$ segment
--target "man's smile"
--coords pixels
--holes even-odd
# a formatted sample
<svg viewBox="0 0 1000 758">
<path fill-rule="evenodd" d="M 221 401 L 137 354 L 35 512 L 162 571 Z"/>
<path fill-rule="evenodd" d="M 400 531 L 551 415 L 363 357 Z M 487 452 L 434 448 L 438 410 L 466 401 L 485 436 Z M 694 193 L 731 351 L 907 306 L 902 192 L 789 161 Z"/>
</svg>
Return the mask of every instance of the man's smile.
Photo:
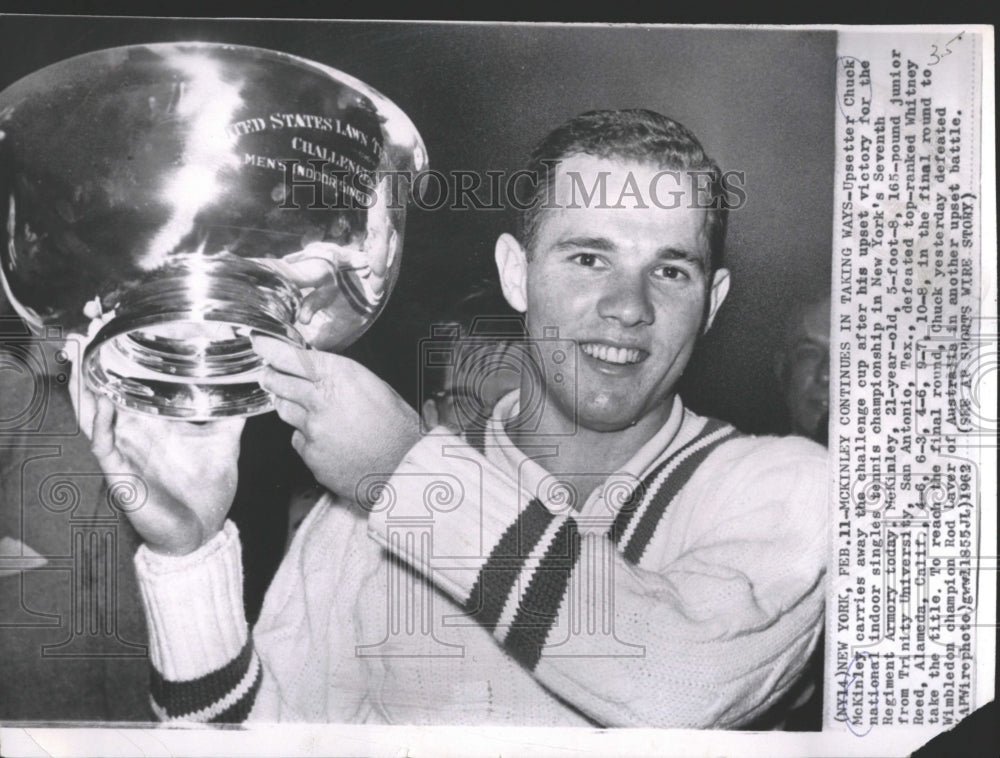
<svg viewBox="0 0 1000 758">
<path fill-rule="evenodd" d="M 615 346 L 604 343 L 590 342 L 582 342 L 578 345 L 583 353 L 605 363 L 620 365 L 630 365 L 639 363 L 650 355 L 645 351 L 637 348 Z"/>
</svg>

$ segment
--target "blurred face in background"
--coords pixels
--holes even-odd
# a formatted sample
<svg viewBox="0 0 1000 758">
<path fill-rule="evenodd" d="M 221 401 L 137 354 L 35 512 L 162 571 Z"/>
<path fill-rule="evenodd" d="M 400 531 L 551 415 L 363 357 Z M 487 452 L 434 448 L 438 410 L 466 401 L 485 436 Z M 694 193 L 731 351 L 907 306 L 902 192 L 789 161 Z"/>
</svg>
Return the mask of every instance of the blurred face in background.
<svg viewBox="0 0 1000 758">
<path fill-rule="evenodd" d="M 792 433 L 808 437 L 826 444 L 829 401 L 830 299 L 796 308 L 789 321 L 784 344 L 776 365 L 791 426 Z"/>
</svg>

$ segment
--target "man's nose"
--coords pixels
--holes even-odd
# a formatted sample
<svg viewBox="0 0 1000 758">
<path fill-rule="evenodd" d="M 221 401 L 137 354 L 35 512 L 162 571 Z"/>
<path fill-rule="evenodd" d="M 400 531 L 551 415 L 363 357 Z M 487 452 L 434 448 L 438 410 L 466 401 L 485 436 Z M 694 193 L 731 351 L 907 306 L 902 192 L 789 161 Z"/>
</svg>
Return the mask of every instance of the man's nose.
<svg viewBox="0 0 1000 758">
<path fill-rule="evenodd" d="M 610 279 L 598 303 L 598 312 L 601 317 L 616 320 L 625 327 L 653 323 L 655 313 L 649 297 L 648 284 L 644 276 L 622 274 Z"/>
</svg>

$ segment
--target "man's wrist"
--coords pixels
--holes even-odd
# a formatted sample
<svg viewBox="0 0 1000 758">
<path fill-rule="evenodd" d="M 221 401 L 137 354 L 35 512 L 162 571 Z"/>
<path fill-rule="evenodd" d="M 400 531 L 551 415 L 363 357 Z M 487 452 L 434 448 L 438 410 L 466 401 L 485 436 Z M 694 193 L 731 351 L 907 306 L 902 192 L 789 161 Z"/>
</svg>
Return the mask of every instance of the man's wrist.
<svg viewBox="0 0 1000 758">
<path fill-rule="evenodd" d="M 134 559 L 149 632 L 151 661 L 156 669 L 169 681 L 182 681 L 198 677 L 225 664 L 239 653 L 246 641 L 248 630 L 243 611 L 241 554 L 237 528 L 228 520 L 225 527 L 197 550 L 182 556 L 168 556 L 155 553 L 146 545 L 139 547 Z"/>
<path fill-rule="evenodd" d="M 165 574 L 199 562 L 203 558 L 214 553 L 230 542 L 239 540 L 239 535 L 235 524 L 227 519 L 223 526 L 205 539 L 184 552 L 172 552 L 167 548 L 147 542 L 143 543 L 138 549 L 136 555 L 136 560 L 140 562 L 155 574 Z"/>
<path fill-rule="evenodd" d="M 179 558 L 195 552 L 214 539 L 223 529 L 223 523 L 210 527 L 205 525 L 195 513 L 191 512 L 182 517 L 177 519 L 174 523 L 165 525 L 162 529 L 163 533 L 158 539 L 151 534 L 144 535 L 144 543 L 151 553 L 168 558 Z"/>
<path fill-rule="evenodd" d="M 374 468 L 359 481 L 355 489 L 354 500 L 366 509 L 370 509 L 384 493 L 390 479 L 406 458 L 408 453 L 422 440 L 420 429 L 419 418 L 413 409 L 406 405 L 406 420 L 400 424 L 396 434 L 386 441 L 385 452 L 378 464 L 378 468 Z"/>
<path fill-rule="evenodd" d="M 222 530 L 218 530 L 206 535 L 204 531 L 200 529 L 188 538 L 164 544 L 149 542 L 144 543 L 150 552 L 166 558 L 180 558 L 194 553 L 215 537 Z"/>
<path fill-rule="evenodd" d="M 393 473 L 397 470 L 404 460 L 409 452 L 421 441 L 422 437 L 419 428 L 419 419 L 414 415 L 414 423 L 407 426 L 399 436 L 395 440 L 394 451 L 390 459 L 391 469 L 389 473 Z"/>
</svg>

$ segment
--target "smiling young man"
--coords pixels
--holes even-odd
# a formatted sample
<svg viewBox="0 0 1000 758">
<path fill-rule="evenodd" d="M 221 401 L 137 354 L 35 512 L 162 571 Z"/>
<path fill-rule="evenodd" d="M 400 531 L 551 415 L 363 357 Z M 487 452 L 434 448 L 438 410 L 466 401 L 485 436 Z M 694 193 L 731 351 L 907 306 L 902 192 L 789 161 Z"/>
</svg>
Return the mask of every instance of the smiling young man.
<svg viewBox="0 0 1000 758">
<path fill-rule="evenodd" d="M 539 426 L 528 433 L 534 443 L 546 437 L 572 435 L 572 442 L 563 439 L 556 465 L 563 471 L 613 471 L 662 428 L 671 414 L 675 389 L 699 336 L 708 329 L 729 288 L 729 271 L 714 267 L 706 228 L 709 211 L 699 207 L 692 186 L 684 187 L 682 202 L 667 210 L 653 201 L 665 168 L 647 159 L 577 153 L 562 158 L 554 170 L 551 206 L 523 242 L 504 234 L 497 243 L 497 260 L 506 297 L 513 307 L 525 313 L 528 334 L 541 336 L 548 330 L 578 347 L 571 355 L 576 382 L 553 381 L 555 373 L 566 369 L 546 360 L 547 399 Z M 580 186 L 607 189 L 606 195 L 585 208 L 575 192 Z M 649 195 L 627 193 L 630 187 L 655 188 Z M 514 433 L 513 442 L 522 442 L 524 433 Z"/>
<path fill-rule="evenodd" d="M 720 266 L 724 228 L 719 172 L 687 129 L 659 114 L 639 110 L 591 112 L 565 123 L 541 143 L 528 167 L 539 172 L 538 201 L 525 215 L 520 234 L 500 236 L 495 251 L 505 297 L 524 315 L 532 352 L 543 368 L 496 404 L 481 453 L 455 436 L 420 435 L 418 415 L 385 384 L 348 358 L 294 349 L 264 338 L 254 344 L 270 365 L 262 381 L 275 395 L 278 414 L 298 429 L 292 443 L 328 490 L 303 524 L 272 586 L 252 636 L 241 613 L 238 534 L 223 518 L 227 502 L 206 506 L 204 492 L 225 493 L 224 483 L 205 482 L 200 499 L 151 483 L 147 513 L 132 517 L 148 542 L 136 558 L 150 626 L 154 705 L 163 718 L 566 725 L 734 728 L 759 723 L 791 693 L 822 630 L 827 542 L 824 450 L 805 439 L 753 438 L 686 410 L 675 389 L 700 335 L 709 328 L 728 291 L 729 273 Z M 101 400 L 93 426 L 95 451 L 109 470 L 135 465 L 118 447 L 111 405 Z"/>
</svg>

